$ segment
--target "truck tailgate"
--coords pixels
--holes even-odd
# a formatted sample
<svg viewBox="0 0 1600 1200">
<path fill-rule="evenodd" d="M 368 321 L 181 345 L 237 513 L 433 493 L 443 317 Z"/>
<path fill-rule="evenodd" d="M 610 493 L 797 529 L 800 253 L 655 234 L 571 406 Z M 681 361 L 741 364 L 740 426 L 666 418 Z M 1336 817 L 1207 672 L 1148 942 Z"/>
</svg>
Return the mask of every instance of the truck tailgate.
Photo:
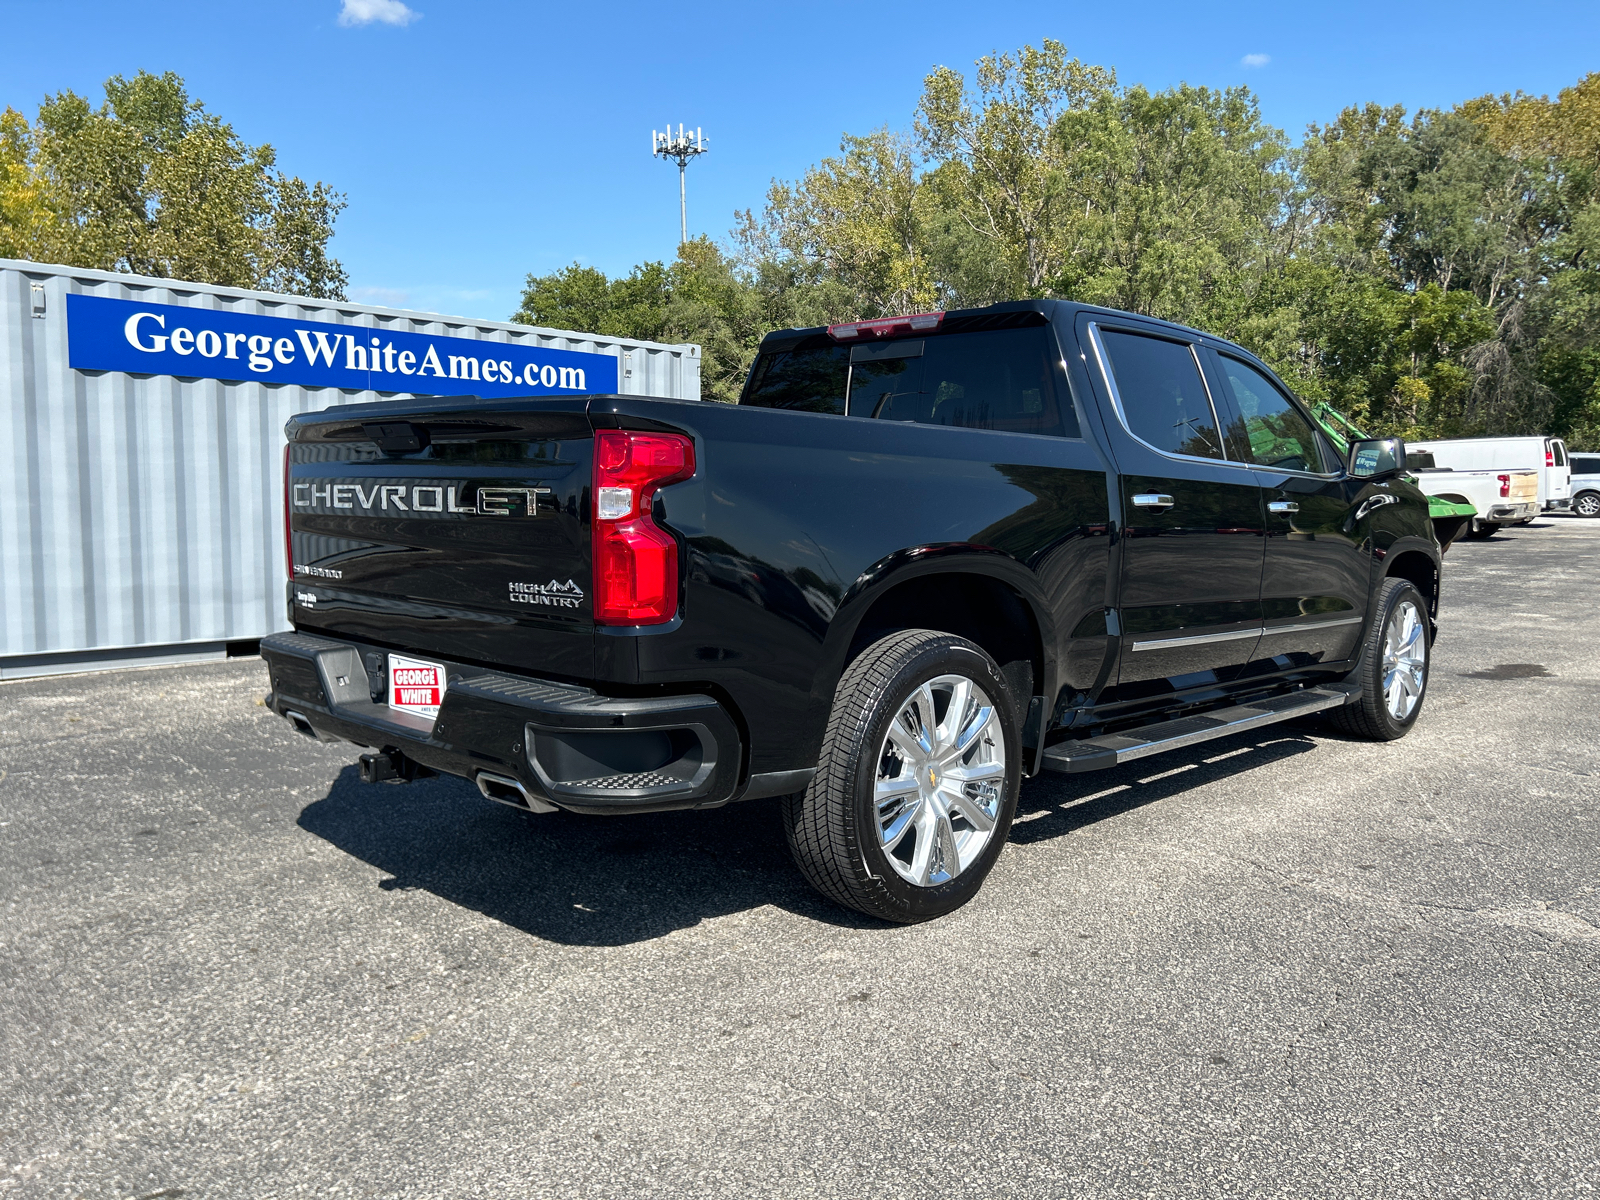
<svg viewBox="0 0 1600 1200">
<path fill-rule="evenodd" d="M 286 453 L 286 521 L 292 562 L 291 607 L 296 627 L 373 642 L 417 654 L 524 667 L 546 675 L 588 678 L 593 667 L 590 528 L 584 519 L 591 477 L 593 432 L 581 405 L 553 400 L 549 407 L 500 412 L 478 406 L 469 414 L 441 410 L 357 417 L 299 424 Z"/>
</svg>

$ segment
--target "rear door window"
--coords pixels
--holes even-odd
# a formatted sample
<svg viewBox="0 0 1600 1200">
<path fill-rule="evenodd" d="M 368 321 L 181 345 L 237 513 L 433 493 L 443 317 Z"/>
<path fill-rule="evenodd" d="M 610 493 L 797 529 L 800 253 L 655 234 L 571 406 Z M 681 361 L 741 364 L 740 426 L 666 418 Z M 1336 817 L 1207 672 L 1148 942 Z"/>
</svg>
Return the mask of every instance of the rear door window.
<svg viewBox="0 0 1600 1200">
<path fill-rule="evenodd" d="M 1215 459 L 1224 458 L 1218 424 L 1195 357 L 1188 343 L 1112 329 L 1099 329 L 1099 338 L 1107 353 L 1119 404 L 1129 431 L 1149 445 L 1167 453 Z"/>
<path fill-rule="evenodd" d="M 909 422 L 1057 436 L 1080 437 L 1076 414 L 1059 379 L 1059 353 L 1048 325 L 971 332 L 858 346 L 852 350 L 849 415 Z"/>
<path fill-rule="evenodd" d="M 849 348 L 825 338 L 813 338 L 792 349 L 768 352 L 759 355 L 740 401 L 741 405 L 840 414 L 844 412 L 849 363 Z"/>
<path fill-rule="evenodd" d="M 1559 466 L 1563 466 L 1567 465 L 1567 457 L 1564 445 L 1560 440 L 1552 440 L 1551 444 L 1554 454 L 1554 465 Z"/>
<path fill-rule="evenodd" d="M 1326 469 L 1319 440 L 1310 422 L 1266 375 L 1243 361 L 1219 353 L 1217 359 L 1243 425 L 1241 440 L 1252 463 L 1277 469 L 1321 473 Z"/>
</svg>

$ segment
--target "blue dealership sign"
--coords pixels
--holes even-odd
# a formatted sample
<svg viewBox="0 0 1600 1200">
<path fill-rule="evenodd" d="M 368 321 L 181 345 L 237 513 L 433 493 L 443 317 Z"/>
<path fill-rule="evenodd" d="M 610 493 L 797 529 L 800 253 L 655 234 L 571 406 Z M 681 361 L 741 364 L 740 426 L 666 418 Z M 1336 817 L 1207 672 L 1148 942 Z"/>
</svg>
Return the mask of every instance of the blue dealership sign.
<svg viewBox="0 0 1600 1200">
<path fill-rule="evenodd" d="M 471 394 L 488 398 L 553 394 L 614 393 L 618 382 L 617 359 L 612 355 L 564 350 L 514 342 L 495 342 L 373 327 L 329 323 L 221 310 L 71 294 L 66 297 L 70 367 L 81 370 L 272 382 L 304 386 L 439 395 Z"/>
</svg>

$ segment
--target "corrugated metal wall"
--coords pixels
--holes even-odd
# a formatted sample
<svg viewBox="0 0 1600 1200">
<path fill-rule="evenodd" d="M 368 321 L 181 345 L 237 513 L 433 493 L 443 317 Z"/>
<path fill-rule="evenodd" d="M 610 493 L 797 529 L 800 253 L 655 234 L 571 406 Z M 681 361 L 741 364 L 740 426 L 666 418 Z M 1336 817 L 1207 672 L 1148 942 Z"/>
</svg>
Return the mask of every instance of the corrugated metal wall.
<svg viewBox="0 0 1600 1200">
<path fill-rule="evenodd" d="M 284 628 L 281 468 L 282 427 L 293 413 L 401 397 L 405 394 L 74 370 L 69 367 L 65 296 L 78 293 L 500 342 L 518 342 L 618 356 L 620 390 L 630 394 L 699 398 L 699 347 L 661 345 L 115 274 L 0 260 L 0 387 L 5 398 L 0 467 L 0 678 L 131 662 L 171 661 L 220 655 L 226 642 L 252 640 Z"/>
</svg>

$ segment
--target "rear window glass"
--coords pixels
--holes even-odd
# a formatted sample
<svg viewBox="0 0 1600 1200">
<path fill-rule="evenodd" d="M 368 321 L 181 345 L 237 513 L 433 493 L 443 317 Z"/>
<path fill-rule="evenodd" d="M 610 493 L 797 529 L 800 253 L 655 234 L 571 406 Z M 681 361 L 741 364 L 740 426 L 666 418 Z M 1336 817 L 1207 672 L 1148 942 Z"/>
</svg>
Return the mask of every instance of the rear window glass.
<svg viewBox="0 0 1600 1200">
<path fill-rule="evenodd" d="M 1075 412 L 1058 383 L 1058 352 L 1048 325 L 979 331 L 854 348 L 848 409 L 850 415 L 889 420 L 1055 436 L 1080 436 Z"/>
<path fill-rule="evenodd" d="M 1600 475 L 1600 457 L 1593 457 L 1575 455 L 1571 459 L 1572 474 L 1591 475 Z"/>
<path fill-rule="evenodd" d="M 848 413 L 856 416 L 885 419 L 916 420 L 912 414 L 920 402 L 926 341 L 921 339 L 883 343 L 872 343 L 852 346 L 851 354 Z"/>
<path fill-rule="evenodd" d="M 849 347 L 824 340 L 819 344 L 804 344 L 791 350 L 765 353 L 758 357 L 740 403 L 751 406 L 840 414 L 844 412 L 849 363 Z"/>
<path fill-rule="evenodd" d="M 1554 465 L 1561 466 L 1567 465 L 1567 459 L 1564 446 L 1560 441 L 1552 441 L 1550 445 L 1553 451 L 1554 457 Z"/>
<path fill-rule="evenodd" d="M 1099 335 L 1107 352 L 1124 416 L 1130 431 L 1156 449 L 1175 454 L 1220 459 L 1224 457 L 1216 421 L 1197 363 L 1188 344 L 1103 328 Z"/>
<path fill-rule="evenodd" d="M 839 344 L 814 339 L 794 349 L 759 355 L 740 403 L 745 405 L 851 415 L 888 420 L 1071 437 L 1081 436 L 1075 412 L 1059 379 L 1059 353 L 1048 325 L 969 332 L 883 343 Z"/>
</svg>

